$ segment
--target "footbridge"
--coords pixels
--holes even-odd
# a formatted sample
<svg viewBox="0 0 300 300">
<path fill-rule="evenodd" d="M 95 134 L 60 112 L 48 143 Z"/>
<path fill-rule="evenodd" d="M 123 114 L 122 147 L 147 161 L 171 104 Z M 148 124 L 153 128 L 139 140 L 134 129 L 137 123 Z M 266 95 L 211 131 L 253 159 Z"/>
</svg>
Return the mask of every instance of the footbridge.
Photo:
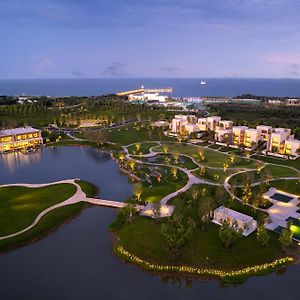
<svg viewBox="0 0 300 300">
<path fill-rule="evenodd" d="M 108 207 L 117 208 L 122 208 L 124 207 L 129 204 L 127 203 L 117 201 L 107 200 L 96 198 L 91 198 L 87 197 L 84 201 L 94 205 L 104 206 Z M 136 209 L 139 210 L 143 209 L 145 207 L 141 205 L 136 205 Z"/>
</svg>

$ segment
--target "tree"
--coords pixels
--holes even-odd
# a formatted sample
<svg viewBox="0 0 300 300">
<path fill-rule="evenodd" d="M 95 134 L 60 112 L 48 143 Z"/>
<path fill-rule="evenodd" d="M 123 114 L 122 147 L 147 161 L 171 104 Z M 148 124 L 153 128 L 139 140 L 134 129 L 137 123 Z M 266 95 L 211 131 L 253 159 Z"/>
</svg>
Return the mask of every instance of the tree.
<svg viewBox="0 0 300 300">
<path fill-rule="evenodd" d="M 250 203 L 252 196 L 252 191 L 250 179 L 247 176 L 246 179 L 245 178 L 242 190 L 243 194 L 242 195 L 242 199 L 241 197 L 243 204 L 247 204 Z"/>
<path fill-rule="evenodd" d="M 201 199 L 203 201 L 199 201 L 199 206 L 198 211 L 200 223 L 202 230 L 204 230 L 206 225 L 210 222 L 211 213 L 212 211 L 212 206 L 211 199 L 210 197 L 206 197 Z"/>
<path fill-rule="evenodd" d="M 228 222 L 223 220 L 222 225 L 219 230 L 219 236 L 222 241 L 224 247 L 227 248 L 231 247 L 231 246 L 234 242 L 236 240 L 242 236 L 242 232 L 243 232 L 241 228 L 238 228 L 238 226 L 236 222 L 234 222 L 231 224 Z"/>
<path fill-rule="evenodd" d="M 283 228 L 279 237 L 279 242 L 281 243 L 282 247 L 282 251 L 285 252 L 287 247 L 292 243 L 292 238 L 293 234 L 290 227 L 291 227 L 291 221 L 287 222 L 287 228 Z"/>
<path fill-rule="evenodd" d="M 120 212 L 124 219 L 125 223 L 131 223 L 133 219 L 136 214 L 136 209 L 134 205 L 133 204 L 129 204 L 127 205 L 122 208 L 121 208 Z"/>
<path fill-rule="evenodd" d="M 168 249 L 172 257 L 175 259 L 179 257 L 182 249 L 188 239 L 192 234 L 193 230 L 195 226 L 194 222 L 190 219 L 187 220 L 187 222 L 184 222 L 181 216 L 173 215 L 167 222 L 162 224 L 161 228 L 161 232 L 164 239 L 167 244 Z"/>
<path fill-rule="evenodd" d="M 139 202 L 141 201 L 142 190 L 142 186 L 141 183 L 136 183 L 134 187 L 134 194 L 136 198 L 136 201 Z"/>
<path fill-rule="evenodd" d="M 267 246 L 265 245 L 269 242 L 270 238 L 270 237 L 264 225 L 263 224 L 258 227 L 256 236 L 257 240 L 259 243 L 261 247 Z"/>
</svg>

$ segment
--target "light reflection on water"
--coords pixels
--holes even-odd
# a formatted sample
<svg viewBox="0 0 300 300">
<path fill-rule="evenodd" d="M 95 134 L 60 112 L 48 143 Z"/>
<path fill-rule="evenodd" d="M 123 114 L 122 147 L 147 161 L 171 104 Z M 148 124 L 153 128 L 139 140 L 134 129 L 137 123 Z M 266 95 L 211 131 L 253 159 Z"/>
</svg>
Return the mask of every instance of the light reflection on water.
<svg viewBox="0 0 300 300">
<path fill-rule="evenodd" d="M 35 152 L 29 153 L 23 154 L 25 153 L 17 152 L 7 153 L 0 156 L 0 160 L 1 160 L 5 171 L 7 171 L 11 173 L 13 173 L 28 165 L 35 163 L 37 163 L 41 160 L 42 150 L 41 151 L 40 149 Z"/>
</svg>

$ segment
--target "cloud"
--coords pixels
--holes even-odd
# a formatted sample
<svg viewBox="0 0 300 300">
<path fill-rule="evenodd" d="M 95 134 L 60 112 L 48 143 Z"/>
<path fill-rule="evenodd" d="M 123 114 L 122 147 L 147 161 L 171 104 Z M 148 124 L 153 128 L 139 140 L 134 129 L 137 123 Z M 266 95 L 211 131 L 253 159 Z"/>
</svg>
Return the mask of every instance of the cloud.
<svg viewBox="0 0 300 300">
<path fill-rule="evenodd" d="M 83 77 L 84 75 L 82 72 L 78 71 L 72 71 L 71 74 L 72 76 L 77 77 Z"/>
<path fill-rule="evenodd" d="M 300 76 L 300 64 L 291 64 L 289 67 L 289 75 L 294 76 Z"/>
<path fill-rule="evenodd" d="M 283 53 L 279 54 L 272 54 L 267 56 L 263 58 L 263 62 L 271 64 L 276 66 L 283 67 L 290 76 L 300 76 L 300 54 L 286 53 Z"/>
<path fill-rule="evenodd" d="M 52 60 L 49 58 L 43 58 L 32 65 L 30 69 L 36 73 L 45 73 L 53 64 Z"/>
<path fill-rule="evenodd" d="M 115 77 L 122 77 L 128 75 L 128 74 L 124 69 L 124 65 L 122 63 L 116 62 L 112 62 L 104 71 L 103 73 L 108 76 Z"/>
<path fill-rule="evenodd" d="M 168 73 L 178 73 L 182 72 L 182 69 L 178 67 L 170 66 L 163 66 L 165 67 L 161 67 L 160 70 L 161 71 Z"/>
</svg>

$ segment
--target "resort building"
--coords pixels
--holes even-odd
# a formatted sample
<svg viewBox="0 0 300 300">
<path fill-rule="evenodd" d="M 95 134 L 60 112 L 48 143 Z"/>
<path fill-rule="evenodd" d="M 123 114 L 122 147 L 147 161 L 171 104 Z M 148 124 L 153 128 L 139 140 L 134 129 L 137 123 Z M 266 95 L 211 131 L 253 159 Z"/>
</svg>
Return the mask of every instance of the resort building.
<svg viewBox="0 0 300 300">
<path fill-rule="evenodd" d="M 207 118 L 199 118 L 198 121 L 198 126 L 200 131 L 207 131 Z"/>
<path fill-rule="evenodd" d="M 284 150 L 284 154 L 289 155 L 295 156 L 300 155 L 300 140 L 297 140 L 292 138 L 285 141 Z"/>
<path fill-rule="evenodd" d="M 203 131 L 207 131 L 209 130 L 214 132 L 214 139 L 216 142 L 223 143 L 235 148 L 240 146 L 244 146 L 250 149 L 255 149 L 258 145 L 262 151 L 263 148 L 263 153 L 271 152 L 275 155 L 299 156 L 300 140 L 295 140 L 293 135 L 291 135 L 291 129 L 283 128 L 273 128 L 270 126 L 260 125 L 255 128 L 257 129 L 249 128 L 246 126 L 233 126 L 233 122 L 229 120 L 221 120 L 221 117 L 217 116 L 202 118 L 198 118 L 194 115 L 176 115 L 170 126 L 172 133 L 177 134 L 189 135 L 195 132 Z"/>
<path fill-rule="evenodd" d="M 256 129 L 258 133 L 259 137 L 259 141 L 265 142 L 266 144 L 266 148 L 269 149 L 271 135 L 273 130 L 274 129 L 270 126 L 260 125 L 256 127 Z"/>
<path fill-rule="evenodd" d="M 218 129 L 215 133 L 215 141 L 223 143 L 230 144 L 232 143 L 232 129 Z"/>
<path fill-rule="evenodd" d="M 233 144 L 238 146 L 244 144 L 245 136 L 245 130 L 249 128 L 245 126 L 235 126 L 232 128 L 233 136 Z"/>
<path fill-rule="evenodd" d="M 185 133 L 189 135 L 195 132 L 199 132 L 199 128 L 197 124 L 190 124 L 190 123 L 186 125 L 185 124 L 184 129 Z"/>
<path fill-rule="evenodd" d="M 291 129 L 281 128 L 275 128 L 273 134 L 272 132 L 270 140 L 269 151 L 272 152 L 282 154 L 284 154 L 285 148 L 285 141 L 290 137 L 291 133 Z"/>
<path fill-rule="evenodd" d="M 207 130 L 215 131 L 221 120 L 221 117 L 217 116 L 213 116 L 211 117 L 207 117 Z"/>
<path fill-rule="evenodd" d="M 259 139 L 259 135 L 256 129 L 253 129 L 249 128 L 245 130 L 244 143 L 244 145 L 248 148 L 256 148 L 258 144 Z"/>
<path fill-rule="evenodd" d="M 176 118 L 172 120 L 171 127 L 171 132 L 174 133 L 178 134 L 182 134 L 184 133 L 184 129 L 185 125 L 189 124 L 187 123 L 189 122 L 185 119 Z"/>
<path fill-rule="evenodd" d="M 9 151 L 21 150 L 26 149 L 33 147 L 35 147 L 43 144 L 43 139 L 41 135 L 41 131 L 33 128 L 31 127 L 20 127 L 22 128 L 18 128 L 5 130 L 0 131 L 0 151 L 1 153 Z"/>
<path fill-rule="evenodd" d="M 216 131 L 221 130 L 228 130 L 232 129 L 233 125 L 233 122 L 228 120 L 222 120 L 218 123 L 220 124 L 216 127 Z"/>
<path fill-rule="evenodd" d="M 221 226 L 224 221 L 229 222 L 230 226 L 235 224 L 237 229 L 242 229 L 244 237 L 245 236 L 247 236 L 257 229 L 257 221 L 254 220 L 253 217 L 246 215 L 230 209 L 223 206 L 221 206 L 214 210 L 214 217 L 212 221 L 214 223 Z"/>
</svg>

